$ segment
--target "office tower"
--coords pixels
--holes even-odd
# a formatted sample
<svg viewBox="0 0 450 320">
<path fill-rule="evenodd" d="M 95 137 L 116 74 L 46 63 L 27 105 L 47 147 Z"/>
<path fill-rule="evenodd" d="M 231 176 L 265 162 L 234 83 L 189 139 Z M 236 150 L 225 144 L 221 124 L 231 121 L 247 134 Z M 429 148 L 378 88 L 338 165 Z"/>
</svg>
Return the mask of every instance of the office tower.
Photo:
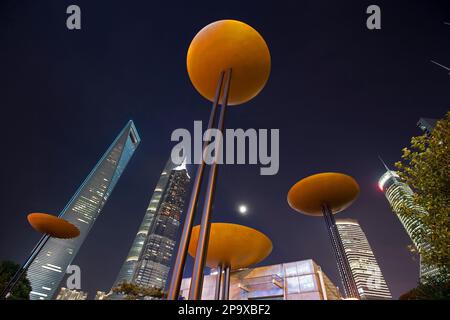
<svg viewBox="0 0 450 320">
<path fill-rule="evenodd" d="M 170 268 L 171 259 L 176 242 L 177 232 L 180 224 L 180 220 L 184 205 L 185 197 L 190 179 L 185 163 L 177 166 L 169 159 L 154 190 L 152 197 L 143 219 L 127 257 L 114 284 L 114 287 L 124 282 L 133 283 L 138 285 L 161 288 L 165 287 L 166 282 Z"/>
<path fill-rule="evenodd" d="M 140 143 L 140 139 L 133 122 L 129 121 L 73 196 L 59 216 L 73 224 L 80 230 L 80 234 L 77 238 L 67 239 L 50 238 L 32 262 L 28 270 L 28 278 L 31 282 L 32 290 L 29 298 L 33 300 L 39 299 L 44 300 L 52 298 L 59 287 L 67 268 L 72 262 L 107 200 L 110 196 L 123 171 Z"/>
<path fill-rule="evenodd" d="M 84 291 L 73 290 L 63 287 L 62 287 L 59 293 L 56 298 L 56 300 L 87 300 L 87 293 L 83 292 Z"/>
<path fill-rule="evenodd" d="M 379 189 L 383 191 L 393 211 L 397 216 L 411 239 L 415 247 L 420 250 L 430 250 L 430 245 L 424 242 L 421 237 L 420 234 L 422 226 L 419 220 L 412 215 L 406 215 L 401 211 L 403 207 L 408 208 L 419 215 L 420 214 L 428 214 L 422 207 L 414 203 L 413 198 L 414 193 L 408 185 L 400 179 L 399 175 L 395 171 L 391 171 L 385 164 L 386 171 L 379 180 Z M 420 276 L 421 278 L 435 274 L 439 271 L 435 268 L 427 265 L 420 262 Z"/>
<path fill-rule="evenodd" d="M 437 121 L 436 119 L 424 118 L 420 118 L 417 124 L 418 127 L 424 132 L 430 135 L 435 126 Z"/>
<path fill-rule="evenodd" d="M 248 268 L 232 271 L 230 277 L 230 300 L 338 300 L 342 299 L 341 295 L 338 289 L 315 262 L 310 259 L 299 261 L 252 268 Z M 213 271 L 210 275 L 205 275 L 203 283 L 202 300 L 214 300 L 217 272 Z M 182 282 L 180 294 L 184 299 L 188 299 L 191 278 L 184 278 Z"/>
<path fill-rule="evenodd" d="M 373 300 L 392 299 L 392 297 L 369 243 L 363 231 L 357 221 L 352 219 L 336 219 L 337 228 L 343 243 L 345 254 L 350 265 L 350 268 L 356 283 L 361 300 Z"/>
</svg>

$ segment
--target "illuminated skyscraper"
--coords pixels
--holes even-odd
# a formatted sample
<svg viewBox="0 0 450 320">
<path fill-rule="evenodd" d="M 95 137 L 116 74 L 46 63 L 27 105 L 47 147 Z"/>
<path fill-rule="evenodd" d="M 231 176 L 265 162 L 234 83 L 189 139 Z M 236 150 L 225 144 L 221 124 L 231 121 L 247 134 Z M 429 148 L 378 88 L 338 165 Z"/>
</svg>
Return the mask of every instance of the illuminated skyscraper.
<svg viewBox="0 0 450 320">
<path fill-rule="evenodd" d="M 430 246 L 422 240 L 420 234 L 422 227 L 419 220 L 412 215 L 406 215 L 400 210 L 404 207 L 408 208 L 419 215 L 420 214 L 428 214 L 423 207 L 414 204 L 413 197 L 414 194 L 410 187 L 400 179 L 399 175 L 394 171 L 389 170 L 385 164 L 385 166 L 387 171 L 383 174 L 379 180 L 379 187 L 381 191 L 383 191 L 393 211 L 397 216 L 411 239 L 415 247 L 420 250 L 429 250 Z M 437 273 L 437 269 L 424 264 L 421 261 L 420 266 L 420 278 Z"/>
<path fill-rule="evenodd" d="M 185 197 L 190 179 L 185 164 L 177 166 L 169 159 L 162 173 L 154 191 L 148 207 L 127 257 L 114 284 L 116 286 L 123 282 L 134 283 L 142 286 L 164 288 L 170 268 L 170 264 L 173 252 L 176 242 L 177 232 L 180 225 L 180 220 L 184 205 Z"/>
<path fill-rule="evenodd" d="M 30 266 L 27 273 L 32 287 L 30 294 L 30 299 L 35 300 L 39 299 L 44 300 L 52 298 L 59 287 L 67 268 L 72 262 L 94 223 L 112 192 L 122 173 L 140 142 L 139 136 L 133 122 L 129 121 L 76 192 L 59 216 L 74 224 L 80 231 L 80 235 L 72 239 L 64 239 L 50 238 L 45 244 Z"/>
<path fill-rule="evenodd" d="M 348 219 L 336 219 L 336 225 L 342 241 L 347 259 L 349 262 L 350 268 L 356 283 L 357 288 L 361 299 L 366 300 L 392 299 L 391 295 L 369 243 L 362 229 L 356 220 Z"/>
</svg>

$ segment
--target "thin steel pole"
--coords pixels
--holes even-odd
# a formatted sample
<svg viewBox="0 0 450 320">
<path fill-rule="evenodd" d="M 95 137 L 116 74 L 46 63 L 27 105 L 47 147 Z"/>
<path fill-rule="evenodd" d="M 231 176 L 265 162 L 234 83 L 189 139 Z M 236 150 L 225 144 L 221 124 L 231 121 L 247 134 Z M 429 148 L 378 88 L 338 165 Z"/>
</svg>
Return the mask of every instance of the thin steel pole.
<svg viewBox="0 0 450 320">
<path fill-rule="evenodd" d="M 179 296 L 180 290 L 186 258 L 193 225 L 194 221 L 196 208 L 203 175 L 205 167 L 205 163 L 203 157 L 204 150 L 208 144 L 206 140 L 202 148 L 201 162 L 197 170 L 191 195 L 190 201 L 183 226 L 182 234 L 180 239 L 177 253 L 168 294 L 168 300 L 177 300 Z M 208 124 L 208 130 L 213 127 L 218 107 L 218 102 L 219 100 L 224 77 L 224 72 L 221 72 L 219 77 L 214 100 Z"/>
<path fill-rule="evenodd" d="M 215 159 L 210 169 L 203 210 L 195 259 L 190 290 L 189 295 L 189 300 L 197 300 L 201 299 L 203 280 L 203 274 L 208 247 L 211 219 L 211 213 L 214 200 L 216 185 L 216 180 L 218 168 L 217 163 L 218 158 L 221 152 L 222 144 L 222 140 L 219 138 L 216 145 Z M 225 115 L 227 105 L 232 73 L 231 69 L 227 69 L 227 74 L 222 101 L 221 111 L 218 126 L 218 130 L 223 134 Z"/>
<path fill-rule="evenodd" d="M 230 279 L 230 273 L 231 267 L 229 266 L 225 266 L 224 271 L 224 282 L 222 292 L 222 300 L 229 300 Z"/>
<path fill-rule="evenodd" d="M 49 238 L 49 235 L 45 235 L 40 238 L 40 239 L 35 246 L 26 260 L 23 264 L 17 271 L 14 275 L 10 280 L 7 285 L 2 292 L 1 297 L 2 299 L 6 299 L 8 298 L 8 294 L 12 292 L 14 288 L 20 279 L 26 271 L 33 260 L 41 250 Z"/>
<path fill-rule="evenodd" d="M 337 263 L 340 276 L 344 286 L 344 292 L 347 298 L 353 297 L 354 298 L 360 298 L 357 290 L 356 283 L 353 276 L 345 251 L 339 232 L 337 228 L 333 214 L 327 203 L 322 206 L 325 221 L 330 238 Z"/>
<path fill-rule="evenodd" d="M 216 278 L 215 293 L 215 300 L 220 300 L 221 287 L 222 275 L 222 268 L 223 270 L 222 264 L 219 264 L 217 268 L 218 273 Z"/>
</svg>

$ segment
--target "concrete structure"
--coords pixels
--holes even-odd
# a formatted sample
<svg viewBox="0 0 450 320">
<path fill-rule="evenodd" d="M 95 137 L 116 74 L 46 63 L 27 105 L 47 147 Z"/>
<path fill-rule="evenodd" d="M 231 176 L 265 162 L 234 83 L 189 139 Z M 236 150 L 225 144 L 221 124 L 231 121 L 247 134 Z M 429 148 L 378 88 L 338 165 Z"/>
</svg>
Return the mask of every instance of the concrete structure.
<svg viewBox="0 0 450 320">
<path fill-rule="evenodd" d="M 230 289 L 229 296 L 230 300 L 339 300 L 341 297 L 339 290 L 323 272 L 320 267 L 312 260 L 304 260 L 295 262 L 278 264 L 274 265 L 242 269 L 232 272 L 230 278 Z M 204 277 L 202 295 L 202 300 L 213 300 L 215 296 L 216 281 L 218 274 L 214 271 Z M 190 283 L 190 278 L 185 278 L 182 282 L 180 295 L 185 299 L 188 299 Z"/>
<path fill-rule="evenodd" d="M 361 300 L 379 300 L 392 299 L 391 294 L 369 243 L 361 227 L 357 221 L 352 219 L 336 219 L 336 225 L 344 247 L 346 257 L 349 262 L 350 268 L 356 283 Z"/>
</svg>

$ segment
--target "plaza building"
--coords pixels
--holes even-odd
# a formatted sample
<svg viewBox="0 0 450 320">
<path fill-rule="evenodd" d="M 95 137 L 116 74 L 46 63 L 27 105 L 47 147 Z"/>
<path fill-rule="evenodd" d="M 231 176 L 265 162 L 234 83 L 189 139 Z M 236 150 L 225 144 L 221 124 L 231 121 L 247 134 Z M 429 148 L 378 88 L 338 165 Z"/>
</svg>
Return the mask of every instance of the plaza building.
<svg viewBox="0 0 450 320">
<path fill-rule="evenodd" d="M 299 261 L 237 270 L 231 272 L 230 279 L 230 287 L 229 300 L 341 300 L 341 295 L 339 290 L 322 270 L 312 259 Z M 217 272 L 213 269 L 210 275 L 205 275 L 203 283 L 202 300 L 214 300 Z M 186 300 L 189 294 L 190 278 L 185 278 L 182 282 L 180 294 Z"/>
</svg>

